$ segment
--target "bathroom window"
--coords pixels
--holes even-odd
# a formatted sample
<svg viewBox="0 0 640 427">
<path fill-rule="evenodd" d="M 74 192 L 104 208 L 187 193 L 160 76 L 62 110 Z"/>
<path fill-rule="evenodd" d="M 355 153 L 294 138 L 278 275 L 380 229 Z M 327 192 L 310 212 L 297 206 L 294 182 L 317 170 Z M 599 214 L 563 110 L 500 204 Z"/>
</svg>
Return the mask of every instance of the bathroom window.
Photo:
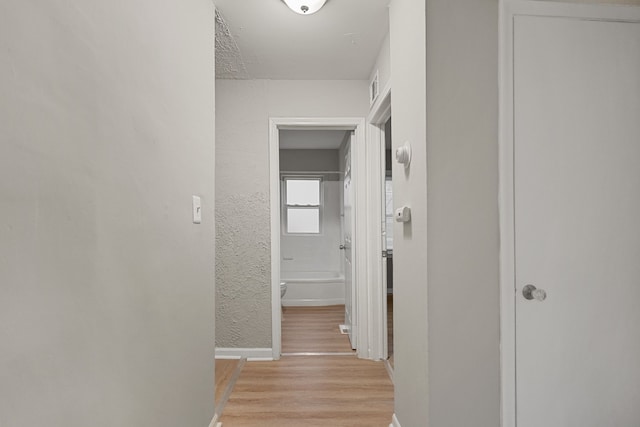
<svg viewBox="0 0 640 427">
<path fill-rule="evenodd" d="M 322 177 L 284 177 L 283 182 L 283 228 L 287 234 L 320 234 L 321 230 L 322 190 Z"/>
</svg>

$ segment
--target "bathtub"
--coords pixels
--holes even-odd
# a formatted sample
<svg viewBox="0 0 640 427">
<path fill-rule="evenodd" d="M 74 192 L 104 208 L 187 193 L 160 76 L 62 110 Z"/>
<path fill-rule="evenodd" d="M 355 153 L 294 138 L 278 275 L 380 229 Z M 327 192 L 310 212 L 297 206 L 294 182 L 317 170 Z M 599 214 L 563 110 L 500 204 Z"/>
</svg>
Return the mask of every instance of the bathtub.
<svg viewBox="0 0 640 427">
<path fill-rule="evenodd" d="M 337 305 L 345 303 L 345 291 L 344 276 L 338 272 L 286 272 L 282 271 L 280 280 L 287 283 L 287 291 L 282 300 L 282 305 L 287 306 L 318 306 Z"/>
</svg>

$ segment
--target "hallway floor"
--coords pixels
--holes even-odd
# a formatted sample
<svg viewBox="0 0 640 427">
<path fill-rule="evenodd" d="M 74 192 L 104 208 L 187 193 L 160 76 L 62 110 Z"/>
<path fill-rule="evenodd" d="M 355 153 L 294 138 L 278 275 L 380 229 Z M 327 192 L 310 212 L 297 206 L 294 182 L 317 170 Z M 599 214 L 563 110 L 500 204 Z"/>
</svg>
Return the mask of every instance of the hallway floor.
<svg viewBox="0 0 640 427">
<path fill-rule="evenodd" d="M 393 386 L 383 363 L 357 359 L 353 356 L 288 356 L 278 361 L 264 362 L 246 362 L 223 410 L 221 419 L 223 427 L 313 427 L 317 426 L 354 427 L 388 427 L 393 413 Z"/>
<path fill-rule="evenodd" d="M 216 403 L 223 427 L 334 427 L 388 427 L 392 417 L 394 404 L 394 388 L 384 363 L 358 359 L 351 347 L 347 336 L 340 333 L 339 324 L 344 323 L 344 306 L 322 307 L 284 307 L 282 327 L 282 347 L 284 356 L 277 361 L 216 360 Z M 312 355 L 285 355 L 302 353 L 321 353 Z"/>
</svg>

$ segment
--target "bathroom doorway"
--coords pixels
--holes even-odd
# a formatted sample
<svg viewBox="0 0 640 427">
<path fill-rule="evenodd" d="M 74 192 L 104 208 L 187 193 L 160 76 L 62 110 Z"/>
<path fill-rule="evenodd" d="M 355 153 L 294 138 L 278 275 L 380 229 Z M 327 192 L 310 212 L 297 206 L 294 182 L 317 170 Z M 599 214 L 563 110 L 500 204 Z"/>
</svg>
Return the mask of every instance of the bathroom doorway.
<svg viewBox="0 0 640 427">
<path fill-rule="evenodd" d="M 273 359 L 278 359 L 284 354 L 346 353 L 366 358 L 368 350 L 367 335 L 363 329 L 369 327 L 365 319 L 368 308 L 366 294 L 366 264 L 367 184 L 364 118 L 271 118 L 270 123 L 270 156 L 272 328 Z M 342 344 L 332 349 L 327 337 L 312 334 L 313 328 L 304 328 L 304 324 L 319 325 L 318 319 L 330 319 L 329 333 Z M 351 209 L 345 210 L 343 204 L 346 172 L 351 175 Z M 352 240 L 344 242 L 345 218 L 349 218 L 352 229 Z M 315 315 L 316 320 L 303 320 L 295 316 L 297 311 Z M 352 251 L 351 266 L 346 263 L 348 248 Z M 353 285 L 348 292 L 346 282 L 350 277 Z M 365 340 L 358 344 L 358 336 Z"/>
<path fill-rule="evenodd" d="M 351 239 L 345 236 L 351 228 L 349 213 L 345 214 L 350 208 L 350 147 L 353 130 L 327 130 L 285 129 L 279 131 L 280 221 L 280 265 L 282 329 L 282 354 L 353 353 L 348 333 L 350 329 L 352 273 L 351 257 L 344 255 L 351 252 Z"/>
</svg>

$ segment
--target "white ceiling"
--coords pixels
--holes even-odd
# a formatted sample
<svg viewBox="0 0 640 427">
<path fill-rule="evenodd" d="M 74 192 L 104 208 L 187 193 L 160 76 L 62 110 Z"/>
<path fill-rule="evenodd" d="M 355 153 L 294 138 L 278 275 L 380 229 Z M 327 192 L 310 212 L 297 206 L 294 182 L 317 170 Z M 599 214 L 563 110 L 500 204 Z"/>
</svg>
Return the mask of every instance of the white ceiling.
<svg viewBox="0 0 640 427">
<path fill-rule="evenodd" d="M 279 136 L 279 143 L 280 149 L 338 149 L 344 139 L 346 133 L 351 131 L 339 130 L 281 130 Z"/>
<path fill-rule="evenodd" d="M 226 26 L 217 29 L 216 70 L 217 78 L 264 79 L 325 79 L 329 80 L 352 79 L 367 80 L 388 29 L 388 0 L 329 0 L 321 10 L 312 15 L 300 15 L 291 11 L 281 0 L 215 0 L 216 7 Z"/>
</svg>

